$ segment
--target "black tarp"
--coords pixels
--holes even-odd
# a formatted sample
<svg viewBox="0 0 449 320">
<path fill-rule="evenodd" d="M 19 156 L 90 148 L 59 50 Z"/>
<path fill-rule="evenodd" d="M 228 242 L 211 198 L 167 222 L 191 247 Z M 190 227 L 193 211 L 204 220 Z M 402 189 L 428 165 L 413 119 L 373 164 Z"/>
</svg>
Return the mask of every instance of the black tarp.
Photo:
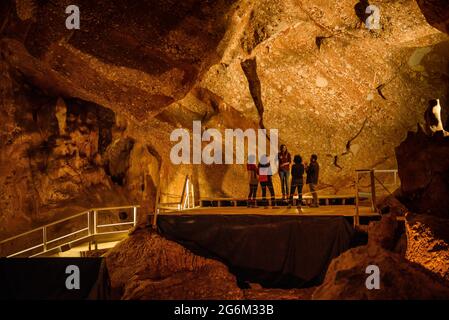
<svg viewBox="0 0 449 320">
<path fill-rule="evenodd" d="M 69 300 L 92 299 L 108 299 L 110 296 L 110 282 L 108 273 L 103 258 L 0 258 L 0 300 Z M 79 269 L 80 281 L 80 288 L 69 290 L 66 286 L 66 279 L 70 274 L 66 273 L 66 268 L 71 265 L 76 265 Z"/>
<path fill-rule="evenodd" d="M 217 259 L 229 266 L 231 271 L 236 274 L 240 281 L 246 281 L 259 283 L 266 287 L 306 287 L 316 285 L 322 282 L 331 260 L 349 248 L 354 231 L 352 227 L 344 217 L 304 216 L 234 215 L 159 215 L 158 220 L 158 230 L 165 237 L 181 244 L 196 254 Z"/>
</svg>

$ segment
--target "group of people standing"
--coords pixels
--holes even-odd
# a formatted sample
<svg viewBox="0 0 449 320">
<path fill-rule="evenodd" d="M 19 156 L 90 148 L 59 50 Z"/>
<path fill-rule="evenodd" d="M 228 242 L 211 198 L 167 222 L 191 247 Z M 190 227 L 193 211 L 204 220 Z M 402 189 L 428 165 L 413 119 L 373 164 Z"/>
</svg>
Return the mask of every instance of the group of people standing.
<svg viewBox="0 0 449 320">
<path fill-rule="evenodd" d="M 316 192 L 316 188 L 318 183 L 319 171 L 318 157 L 314 153 L 310 159 L 310 163 L 303 163 L 301 155 L 295 155 L 292 164 L 291 155 L 288 151 L 286 145 L 281 145 L 279 153 L 277 154 L 278 172 L 280 178 L 283 202 L 287 200 L 290 208 L 293 204 L 293 198 L 297 189 L 298 197 L 297 205 L 299 208 L 302 204 L 302 199 L 304 180 L 304 173 L 306 173 L 306 183 L 308 184 L 313 197 L 311 207 L 318 207 L 318 197 Z M 268 207 L 266 199 L 266 191 L 269 190 L 271 198 L 271 206 L 275 206 L 275 194 L 273 186 L 271 165 L 267 155 L 262 156 L 258 165 L 255 164 L 255 156 L 251 155 L 248 159 L 247 169 L 249 178 L 249 184 L 248 207 L 256 207 L 256 200 L 258 185 L 260 184 L 262 192 L 262 200 L 266 207 Z"/>
</svg>

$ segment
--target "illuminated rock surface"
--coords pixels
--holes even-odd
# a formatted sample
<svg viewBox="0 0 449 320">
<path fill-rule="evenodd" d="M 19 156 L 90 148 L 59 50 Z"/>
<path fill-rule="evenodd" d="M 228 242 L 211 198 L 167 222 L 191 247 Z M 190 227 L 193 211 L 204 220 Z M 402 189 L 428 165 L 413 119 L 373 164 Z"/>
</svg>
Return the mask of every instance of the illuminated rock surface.
<svg viewBox="0 0 449 320">
<path fill-rule="evenodd" d="M 368 230 L 368 244 L 349 250 L 332 260 L 323 283 L 313 292 L 312 299 L 366 299 L 370 300 L 399 299 L 449 299 L 448 267 L 449 237 L 448 220 L 427 215 L 419 215 L 406 212 L 405 230 L 402 230 L 394 215 L 384 215 L 380 221 L 370 223 Z M 379 267 L 380 289 L 367 290 L 366 281 L 370 273 L 366 273 L 366 268 L 371 265 Z"/>
<path fill-rule="evenodd" d="M 180 245 L 147 231 L 140 230 L 127 239 L 123 241 L 106 255 L 107 266 L 111 280 L 111 284 L 114 298 L 129 299 L 237 299 L 243 298 L 243 293 L 237 286 L 236 278 L 228 272 L 228 268 L 220 262 L 210 259 L 203 258 L 195 255 Z"/>
<path fill-rule="evenodd" d="M 198 196 L 247 196 L 241 182 L 245 175 L 245 166 L 198 165 L 173 166 L 169 159 L 171 131 L 179 127 L 191 128 L 192 120 L 200 120 L 206 128 L 279 128 L 281 143 L 286 143 L 292 153 L 300 153 L 306 157 L 316 152 L 322 165 L 321 186 L 329 192 L 347 192 L 351 190 L 353 169 L 364 167 L 395 168 L 394 148 L 422 117 L 428 99 L 440 96 L 443 106 L 447 105 L 448 36 L 429 25 L 415 1 L 379 2 L 382 29 L 369 31 L 357 15 L 353 1 L 326 2 L 282 0 L 251 1 L 247 0 L 188 1 L 152 0 L 131 4 L 121 1 L 81 1 L 81 29 L 74 31 L 65 29 L 65 8 L 69 1 L 48 2 L 7 0 L 0 5 L 2 25 L 0 30 L 2 122 L 0 153 L 0 182 L 1 234 L 5 236 L 69 213 L 100 204 L 120 204 L 155 198 L 156 186 L 161 185 L 162 201 L 170 200 L 168 193 L 180 195 L 185 174 L 192 174 Z M 443 3 L 429 2 L 420 5 L 429 22 L 439 27 L 443 18 L 434 16 Z M 81 115 L 70 113 L 76 104 Z"/>
<path fill-rule="evenodd" d="M 344 253 L 332 261 L 323 284 L 314 291 L 311 299 L 366 299 L 371 300 L 382 299 L 449 299 L 449 287 L 443 284 L 441 280 L 417 264 L 412 264 L 399 255 L 395 253 L 383 249 L 379 246 L 372 245 L 368 247 L 358 247 L 350 250 Z M 375 265 L 379 267 L 380 273 L 380 290 L 374 289 L 368 290 L 365 284 L 368 274 L 364 272 L 368 265 Z"/>
<path fill-rule="evenodd" d="M 429 270 L 440 276 L 449 282 L 449 220 L 426 215 L 413 215 L 411 214 L 407 216 L 406 228 L 407 236 L 407 246 L 406 257 L 409 261 L 417 263 Z"/>
<path fill-rule="evenodd" d="M 441 136 L 430 137 L 424 134 L 419 128 L 417 132 L 409 132 L 408 137 L 397 147 L 396 151 L 398 162 L 398 171 L 401 182 L 401 200 L 412 212 L 433 215 L 441 217 L 449 218 L 449 146 L 449 139 Z"/>
</svg>

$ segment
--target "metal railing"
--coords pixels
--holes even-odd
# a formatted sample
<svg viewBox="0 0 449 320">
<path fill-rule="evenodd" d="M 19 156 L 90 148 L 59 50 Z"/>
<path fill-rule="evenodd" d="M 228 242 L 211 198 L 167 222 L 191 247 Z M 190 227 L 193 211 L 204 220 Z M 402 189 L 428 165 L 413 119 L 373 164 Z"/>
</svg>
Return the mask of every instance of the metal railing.
<svg viewBox="0 0 449 320">
<path fill-rule="evenodd" d="M 116 230 L 110 230 L 124 227 L 122 226 L 135 226 L 137 222 L 137 211 L 138 205 L 125 206 L 98 208 L 94 208 L 54 222 L 45 225 L 12 237 L 0 241 L 0 252 L 7 251 L 9 246 L 10 252 L 3 256 L 10 257 L 24 256 L 27 257 L 34 257 L 52 252 L 61 248 L 61 247 L 91 240 L 100 235 L 109 235 L 114 234 L 127 233 L 130 229 Z M 101 213 L 114 210 L 123 210 L 126 209 L 132 209 L 132 221 L 99 223 Z M 58 227 L 64 229 L 58 234 L 52 236 L 51 232 L 54 228 L 54 233 L 58 233 Z M 23 247 L 17 250 L 18 245 L 21 241 L 25 241 Z M 70 227 L 71 222 L 76 225 Z M 38 242 L 30 244 L 34 240 Z"/>
<path fill-rule="evenodd" d="M 195 198 L 194 185 L 193 187 L 192 179 L 188 174 L 185 179 L 184 185 L 181 194 L 175 197 L 180 200 L 176 201 L 175 200 L 171 201 L 161 202 L 157 201 L 157 212 L 164 211 L 180 211 L 195 208 L 197 200 Z M 169 196 L 172 198 L 175 198 L 174 194 Z"/>
<path fill-rule="evenodd" d="M 399 185 L 398 180 L 398 169 L 384 169 L 380 170 L 376 169 L 360 169 L 356 170 L 355 185 L 356 200 L 354 225 L 359 225 L 359 219 L 361 203 L 361 198 L 367 198 L 372 212 L 377 212 L 376 205 L 377 197 L 380 192 L 392 194 Z M 367 182 L 365 186 L 361 180 L 365 177 L 368 177 Z M 385 179 L 385 176 L 389 176 L 393 179 Z M 379 178 L 379 175 L 383 175 L 384 179 Z M 377 186 L 381 187 L 378 193 Z"/>
</svg>

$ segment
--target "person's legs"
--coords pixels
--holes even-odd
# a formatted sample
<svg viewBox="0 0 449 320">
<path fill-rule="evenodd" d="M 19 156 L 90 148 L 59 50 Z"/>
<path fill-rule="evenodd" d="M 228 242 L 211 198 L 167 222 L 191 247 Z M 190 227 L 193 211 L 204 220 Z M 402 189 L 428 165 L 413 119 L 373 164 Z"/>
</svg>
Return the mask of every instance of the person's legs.
<svg viewBox="0 0 449 320">
<path fill-rule="evenodd" d="M 293 180 L 291 183 L 289 199 L 289 206 L 293 205 L 293 197 L 295 190 L 297 186 L 295 182 Z"/>
<path fill-rule="evenodd" d="M 316 189 L 316 184 L 310 183 L 309 186 L 311 192 L 313 197 L 312 206 L 317 207 L 318 205 L 318 199 Z"/>
<path fill-rule="evenodd" d="M 279 173 L 281 185 L 282 198 L 284 199 L 287 192 L 288 192 L 287 187 L 285 184 L 286 178 L 286 172 L 284 170 L 280 170 Z"/>
<path fill-rule="evenodd" d="M 262 202 L 264 206 L 267 206 L 266 199 L 266 190 L 267 184 L 268 183 L 264 182 L 259 183 L 261 184 L 262 196 Z"/>
<path fill-rule="evenodd" d="M 287 171 L 285 173 L 285 186 L 286 200 L 288 197 L 288 193 L 289 189 L 288 188 L 290 180 L 289 182 L 289 179 L 290 173 L 291 172 Z"/>
<path fill-rule="evenodd" d="M 254 207 L 256 204 L 257 190 L 258 186 L 259 185 L 255 184 L 253 185 L 252 186 L 253 190 L 252 190 L 253 192 L 252 197 L 253 195 L 252 199 L 252 203 Z"/>
<path fill-rule="evenodd" d="M 274 206 L 275 204 L 275 195 L 273 186 L 272 181 L 269 181 L 267 184 L 268 188 L 270 192 L 271 198 L 271 206 Z"/>
<path fill-rule="evenodd" d="M 297 206 L 301 206 L 302 204 L 302 200 L 303 184 L 301 183 L 297 185 L 298 189 L 298 199 Z"/>
<path fill-rule="evenodd" d="M 255 200 L 256 195 L 257 191 L 257 185 L 250 184 L 249 187 L 250 191 L 249 189 L 248 202 L 248 207 L 252 205 Z"/>
</svg>

